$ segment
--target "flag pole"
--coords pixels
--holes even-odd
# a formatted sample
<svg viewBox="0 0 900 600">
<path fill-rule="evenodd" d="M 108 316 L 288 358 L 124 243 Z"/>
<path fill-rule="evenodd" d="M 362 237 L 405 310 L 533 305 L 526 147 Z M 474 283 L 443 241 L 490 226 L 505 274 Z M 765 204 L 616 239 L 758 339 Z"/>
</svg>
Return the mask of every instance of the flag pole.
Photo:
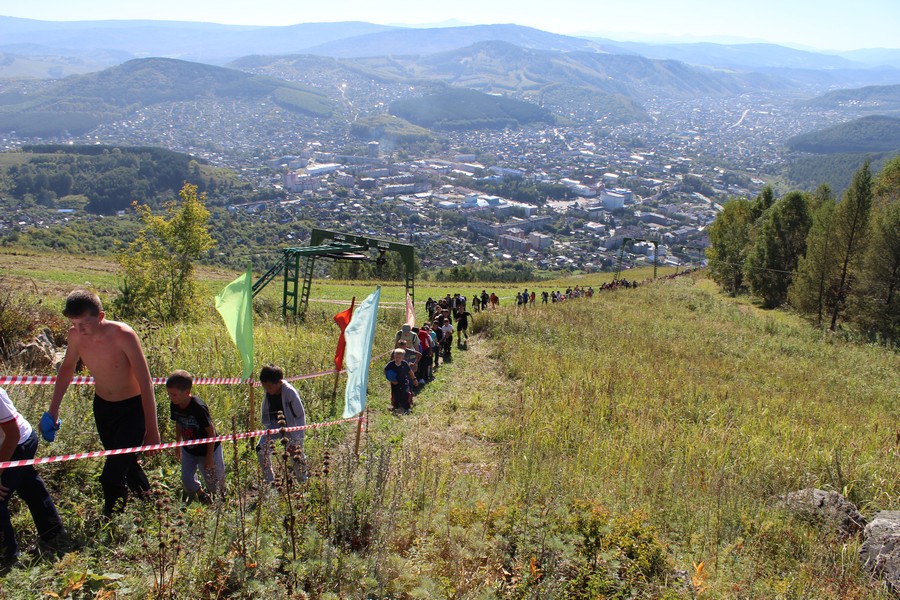
<svg viewBox="0 0 900 600">
<path fill-rule="evenodd" d="M 355 441 L 355 456 L 359 459 L 359 451 L 361 435 L 364 420 L 364 416 L 366 413 L 366 411 L 361 412 L 359 417 L 358 422 Z"/>
<path fill-rule="evenodd" d="M 339 369 L 335 368 L 334 374 L 335 373 L 333 389 L 331 399 L 331 403 L 330 416 L 333 417 L 336 415 L 336 395 L 339 383 L 340 371 Z"/>
<path fill-rule="evenodd" d="M 254 389 L 253 380 L 252 378 L 247 380 L 247 383 L 249 387 L 249 429 L 254 432 L 256 425 L 255 418 L 256 414 Z"/>
</svg>

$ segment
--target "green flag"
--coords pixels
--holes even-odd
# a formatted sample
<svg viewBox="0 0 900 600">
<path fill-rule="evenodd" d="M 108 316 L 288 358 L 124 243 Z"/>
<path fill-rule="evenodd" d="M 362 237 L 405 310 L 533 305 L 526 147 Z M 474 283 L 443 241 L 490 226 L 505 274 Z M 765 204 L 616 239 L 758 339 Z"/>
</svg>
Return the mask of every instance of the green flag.
<svg viewBox="0 0 900 600">
<path fill-rule="evenodd" d="M 364 300 L 358 307 L 344 333 L 345 343 L 344 365 L 348 373 L 348 377 L 345 393 L 345 406 L 343 418 L 350 418 L 359 414 L 365 409 L 370 362 L 381 289 L 379 285 L 375 291 Z"/>
<path fill-rule="evenodd" d="M 248 379 L 252 375 L 254 367 L 253 319 L 252 304 L 252 271 L 248 265 L 247 272 L 230 283 L 216 296 L 216 309 L 222 317 L 229 332 L 240 354 L 243 364 L 242 379 Z"/>
</svg>

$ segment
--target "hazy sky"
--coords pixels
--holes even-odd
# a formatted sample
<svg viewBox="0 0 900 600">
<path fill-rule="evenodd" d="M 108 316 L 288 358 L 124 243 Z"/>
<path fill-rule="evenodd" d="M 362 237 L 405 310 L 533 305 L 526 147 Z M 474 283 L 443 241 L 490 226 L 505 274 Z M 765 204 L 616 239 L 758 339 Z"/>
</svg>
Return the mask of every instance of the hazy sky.
<svg viewBox="0 0 900 600">
<path fill-rule="evenodd" d="M 311 22 L 358 21 L 384 24 L 434 24 L 454 19 L 467 24 L 513 23 L 564 34 L 597 34 L 618 39 L 642 39 L 664 36 L 666 40 L 765 41 L 800 47 L 841 50 L 878 47 L 900 49 L 900 0 L 746 0 L 740 3 L 726 0 L 554 0 L 543 2 L 524 0 L 452 0 L 448 2 L 397 0 L 341 0 L 337 1 L 305 0 L 105 0 L 1 0 L 0 15 L 57 21 L 123 19 L 177 20 L 250 25 L 286 25 Z"/>
</svg>

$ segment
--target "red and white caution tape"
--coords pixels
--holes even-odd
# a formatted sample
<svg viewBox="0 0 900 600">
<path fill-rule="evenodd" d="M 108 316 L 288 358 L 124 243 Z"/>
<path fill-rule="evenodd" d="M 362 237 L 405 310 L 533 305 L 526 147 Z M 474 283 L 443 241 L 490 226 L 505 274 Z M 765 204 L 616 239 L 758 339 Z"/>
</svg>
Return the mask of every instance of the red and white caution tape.
<svg viewBox="0 0 900 600">
<path fill-rule="evenodd" d="M 357 422 L 359 417 L 299 426 L 255 431 L 186 441 L 166 443 L 119 449 L 105 450 L 13 461 L 0 462 L 0 469 L 85 459 L 134 453 L 155 451 L 181 447 L 226 441 L 233 441 L 266 435 L 271 435 L 329 427 L 348 422 Z"/>
<path fill-rule="evenodd" d="M 57 378 L 54 376 L 0 376 L 0 385 L 52 385 L 56 383 Z M 199 385 L 231 385 L 243 383 L 240 378 L 195 378 L 192 384 Z M 77 376 L 72 379 L 71 384 L 76 385 L 94 385 L 94 377 Z M 164 385 L 167 378 L 152 378 L 153 385 Z"/>
<path fill-rule="evenodd" d="M 0 386 L 9 385 L 54 385 L 58 379 L 54 376 L 8 376 L 0 376 Z M 239 378 L 194 378 L 193 385 L 238 385 L 244 383 L 251 383 L 255 387 L 261 387 L 260 383 L 251 379 L 246 381 Z M 310 374 L 288 377 L 283 380 L 290 382 L 321 377 L 335 373 L 335 369 L 331 369 Z M 71 379 L 70 385 L 94 385 L 94 377 L 76 376 Z M 154 377 L 150 379 L 154 385 L 165 385 L 167 378 Z M 389 352 L 371 358 L 375 360 L 387 356 Z M 346 373 L 345 369 L 339 373 Z"/>
</svg>

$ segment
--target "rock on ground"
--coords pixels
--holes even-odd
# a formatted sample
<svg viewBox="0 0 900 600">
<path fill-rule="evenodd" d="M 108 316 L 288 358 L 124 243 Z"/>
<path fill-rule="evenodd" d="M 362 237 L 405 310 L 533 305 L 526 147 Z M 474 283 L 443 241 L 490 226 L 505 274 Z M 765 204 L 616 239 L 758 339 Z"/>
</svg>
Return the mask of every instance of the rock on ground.
<svg viewBox="0 0 900 600">
<path fill-rule="evenodd" d="M 868 571 L 884 580 L 887 585 L 895 592 L 900 593 L 900 511 L 880 511 L 865 528 L 864 532 L 865 540 L 859 551 L 860 559 Z"/>
<path fill-rule="evenodd" d="M 815 521 L 834 527 L 839 533 L 846 535 L 854 535 L 863 531 L 867 524 L 867 520 L 859 513 L 855 505 L 847 500 L 840 493 L 811 488 L 789 493 L 778 498 L 779 502 L 782 506 L 803 516 L 811 518 Z"/>
</svg>

